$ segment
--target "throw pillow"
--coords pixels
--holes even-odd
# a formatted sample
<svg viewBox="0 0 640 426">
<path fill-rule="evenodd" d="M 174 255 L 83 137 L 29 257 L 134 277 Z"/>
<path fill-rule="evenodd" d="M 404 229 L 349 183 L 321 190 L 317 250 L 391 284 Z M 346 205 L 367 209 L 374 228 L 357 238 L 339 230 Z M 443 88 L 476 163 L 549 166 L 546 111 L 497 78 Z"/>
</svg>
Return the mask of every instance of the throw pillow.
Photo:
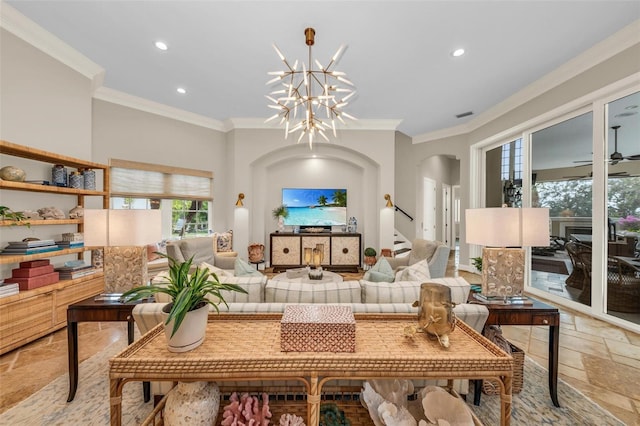
<svg viewBox="0 0 640 426">
<path fill-rule="evenodd" d="M 222 233 L 217 233 L 217 243 L 216 252 L 229 252 L 233 250 L 233 231 L 229 230 L 228 232 Z"/>
<path fill-rule="evenodd" d="M 235 263 L 236 257 L 219 256 L 214 254 L 214 263 L 217 267 L 228 270 L 234 270 L 235 268 Z"/>
<path fill-rule="evenodd" d="M 262 276 L 262 274 L 258 271 L 250 264 L 242 259 L 238 257 L 235 260 L 234 271 L 234 275 L 238 277 L 245 276 Z"/>
<path fill-rule="evenodd" d="M 390 276 L 384 273 L 377 271 L 368 271 L 363 278 L 364 279 L 368 281 L 375 282 L 390 282 L 388 283 L 394 282 L 394 276 L 392 275 Z"/>
<path fill-rule="evenodd" d="M 147 259 L 149 262 L 155 260 L 159 259 L 161 256 L 156 253 L 158 251 L 157 246 L 156 244 L 150 244 L 146 246 L 147 254 Z"/>
<path fill-rule="evenodd" d="M 374 266 L 368 271 L 367 271 L 363 277 L 364 280 L 375 282 L 394 282 L 394 276 L 393 269 L 385 257 L 380 257 Z"/>
<path fill-rule="evenodd" d="M 427 260 L 423 260 L 408 267 L 402 271 L 401 278 L 402 281 L 417 281 L 424 282 L 430 279 L 430 273 L 428 264 Z"/>
<path fill-rule="evenodd" d="M 230 277 L 234 275 L 228 271 L 220 268 L 205 262 L 202 262 L 199 266 L 200 266 L 200 268 L 209 270 L 212 273 L 216 274 L 216 275 L 220 281 L 221 281 L 223 277 Z"/>
</svg>

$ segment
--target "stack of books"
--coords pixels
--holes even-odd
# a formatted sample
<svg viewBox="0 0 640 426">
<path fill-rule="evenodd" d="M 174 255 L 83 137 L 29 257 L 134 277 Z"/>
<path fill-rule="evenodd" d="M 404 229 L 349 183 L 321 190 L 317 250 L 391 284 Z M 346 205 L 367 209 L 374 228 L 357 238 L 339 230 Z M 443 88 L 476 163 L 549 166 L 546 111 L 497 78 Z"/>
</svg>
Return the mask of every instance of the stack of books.
<svg viewBox="0 0 640 426">
<path fill-rule="evenodd" d="M 71 265 L 66 265 L 62 267 L 55 268 L 55 272 L 59 273 L 60 279 L 65 280 L 75 279 L 86 276 L 91 275 L 96 273 L 96 268 L 89 264 L 83 264 Z"/>
<path fill-rule="evenodd" d="M 62 248 L 57 245 L 54 240 L 35 240 L 31 241 L 25 241 L 9 242 L 7 246 L 2 251 L 1 255 L 26 255 L 42 253 L 61 250 Z"/>
<path fill-rule="evenodd" d="M 80 248 L 84 247 L 84 242 L 82 241 L 55 241 L 55 244 L 63 249 L 67 249 Z"/>
<path fill-rule="evenodd" d="M 490 296 L 484 295 L 480 293 L 473 293 L 474 298 L 479 301 L 483 303 L 490 304 L 521 304 L 519 305 L 533 304 L 532 300 L 525 296 L 506 296 L 508 297 L 500 296 Z"/>
<path fill-rule="evenodd" d="M 19 284 L 13 282 L 9 283 L 5 283 L 3 279 L 0 283 L 0 298 L 1 298 L 13 295 L 19 293 Z"/>
<path fill-rule="evenodd" d="M 55 283 L 59 281 L 59 274 L 55 272 L 53 267 L 48 259 L 43 259 L 41 260 L 37 260 L 21 262 L 19 265 L 20 267 L 12 270 L 12 276 L 11 281 L 18 283 L 20 290 L 28 290 Z"/>
</svg>

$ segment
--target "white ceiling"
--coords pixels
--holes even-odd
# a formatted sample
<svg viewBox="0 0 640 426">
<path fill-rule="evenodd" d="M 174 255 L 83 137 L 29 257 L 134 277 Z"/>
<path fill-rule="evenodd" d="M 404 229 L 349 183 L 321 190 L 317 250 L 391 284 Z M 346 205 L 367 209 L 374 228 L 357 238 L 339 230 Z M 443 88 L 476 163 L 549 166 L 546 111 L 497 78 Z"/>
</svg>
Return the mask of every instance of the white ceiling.
<svg viewBox="0 0 640 426">
<path fill-rule="evenodd" d="M 313 56 L 325 64 L 343 42 L 348 48 L 337 66 L 355 83 L 358 93 L 346 111 L 361 119 L 402 119 L 398 129 L 411 137 L 463 124 L 640 18 L 640 1 L 223 1 L 54 1 L 5 1 L 10 5 L 105 69 L 104 86 L 149 100 L 222 121 L 231 118 L 266 118 L 272 114 L 266 101 L 268 72 L 282 69 L 282 64 L 270 44 L 275 42 L 288 59 L 307 60 L 303 31 L 309 25 L 317 30 Z M 460 58 L 450 57 L 450 51 L 463 46 L 468 53 Z M 158 51 L 153 44 L 159 38 L 169 45 L 169 51 Z M 454 115 L 473 110 L 473 116 L 457 120 Z M 189 90 L 185 96 L 175 93 L 179 85 Z"/>
</svg>

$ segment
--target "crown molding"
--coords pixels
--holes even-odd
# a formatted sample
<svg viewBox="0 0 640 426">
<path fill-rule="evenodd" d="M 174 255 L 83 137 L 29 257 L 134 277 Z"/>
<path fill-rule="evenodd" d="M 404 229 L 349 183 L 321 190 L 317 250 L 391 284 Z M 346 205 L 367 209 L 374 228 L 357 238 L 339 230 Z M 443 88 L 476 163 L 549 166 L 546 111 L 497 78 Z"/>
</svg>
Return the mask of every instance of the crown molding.
<svg viewBox="0 0 640 426">
<path fill-rule="evenodd" d="M 402 121 L 398 119 L 359 119 L 354 121 L 350 121 L 345 125 L 336 121 L 336 128 L 340 130 L 386 130 L 395 131 Z M 276 120 L 266 123 L 264 118 L 230 118 L 224 122 L 226 130 L 241 129 L 262 129 L 283 130 Z"/>
<path fill-rule="evenodd" d="M 120 105 L 142 111 L 169 118 L 196 125 L 202 127 L 224 132 L 228 131 L 224 124 L 220 121 L 155 102 L 119 91 L 105 87 L 100 87 L 95 92 L 93 96 L 94 99 L 100 100 Z"/>
<path fill-rule="evenodd" d="M 418 135 L 411 139 L 414 144 L 426 142 L 471 132 L 548 91 L 564 83 L 600 63 L 605 61 L 636 44 L 640 43 L 640 20 L 636 20 L 608 38 L 598 43 L 591 48 L 575 57 L 559 67 L 493 107 L 484 112 L 465 124 Z"/>
<path fill-rule="evenodd" d="M 23 15 L 3 1 L 0 1 L 0 28 L 4 29 L 48 55 L 88 78 L 92 81 L 92 89 L 94 90 L 102 85 L 104 78 L 105 70 L 73 48 Z"/>
</svg>

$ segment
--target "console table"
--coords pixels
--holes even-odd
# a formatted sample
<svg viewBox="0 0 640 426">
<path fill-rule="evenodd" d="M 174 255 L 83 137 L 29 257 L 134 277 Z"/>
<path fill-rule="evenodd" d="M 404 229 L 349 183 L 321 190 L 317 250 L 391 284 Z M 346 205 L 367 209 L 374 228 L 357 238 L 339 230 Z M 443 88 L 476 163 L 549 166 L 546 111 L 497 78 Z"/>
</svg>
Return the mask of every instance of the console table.
<svg viewBox="0 0 640 426">
<path fill-rule="evenodd" d="M 560 320 L 560 315 L 558 309 L 554 307 L 534 299 L 532 299 L 532 304 L 483 304 L 489 309 L 489 316 L 484 326 L 493 325 L 516 325 L 549 326 L 548 367 L 548 377 L 549 391 L 552 402 L 556 407 L 560 407 L 557 394 L 558 358 L 559 342 Z M 481 388 L 481 381 L 476 381 L 474 392 L 474 402 L 477 406 L 480 402 Z M 474 299 L 474 303 L 481 303 Z"/>
<path fill-rule="evenodd" d="M 117 300 L 96 300 L 96 297 L 91 297 L 72 304 L 67 307 L 67 322 L 69 381 L 69 393 L 67 402 L 73 401 L 76 393 L 78 382 L 78 322 L 122 322 L 127 321 L 128 333 L 128 345 L 134 342 L 134 322 L 132 311 L 135 305 L 145 301 L 138 301 L 122 303 Z M 144 400 L 146 403 L 150 398 L 150 386 L 148 382 L 143 383 Z"/>
<path fill-rule="evenodd" d="M 357 272 L 362 263 L 361 234 L 357 233 L 329 232 L 313 233 L 309 232 L 293 233 L 280 232 L 270 234 L 270 266 L 274 267 L 274 272 L 280 272 L 285 270 L 302 266 L 304 261 L 303 256 L 304 248 L 315 248 L 317 244 L 324 244 L 324 259 L 322 263 L 323 269 L 330 269 L 336 271 L 345 271 Z"/>
<path fill-rule="evenodd" d="M 130 381 L 215 381 L 222 386 L 227 381 L 296 380 L 304 384 L 307 393 L 306 398 L 308 425 L 318 425 L 322 388 L 327 382 L 338 379 L 383 379 L 390 378 L 413 379 L 421 378 L 448 379 L 450 388 L 454 378 L 470 379 L 489 378 L 498 380 L 501 390 L 501 425 L 509 425 L 511 414 L 511 391 L 514 359 L 461 321 L 450 336 L 450 349 L 445 349 L 422 333 L 410 338 L 404 336 L 404 327 L 416 324 L 416 315 L 392 314 L 356 314 L 356 353 L 304 352 L 280 352 L 280 314 L 211 314 L 209 320 L 206 337 L 202 345 L 191 352 L 172 353 L 167 350 L 163 324 L 158 325 L 133 344 L 109 361 L 111 425 L 121 425 L 123 386 Z M 237 335 L 252 335 L 251 339 L 238 339 Z"/>
</svg>

